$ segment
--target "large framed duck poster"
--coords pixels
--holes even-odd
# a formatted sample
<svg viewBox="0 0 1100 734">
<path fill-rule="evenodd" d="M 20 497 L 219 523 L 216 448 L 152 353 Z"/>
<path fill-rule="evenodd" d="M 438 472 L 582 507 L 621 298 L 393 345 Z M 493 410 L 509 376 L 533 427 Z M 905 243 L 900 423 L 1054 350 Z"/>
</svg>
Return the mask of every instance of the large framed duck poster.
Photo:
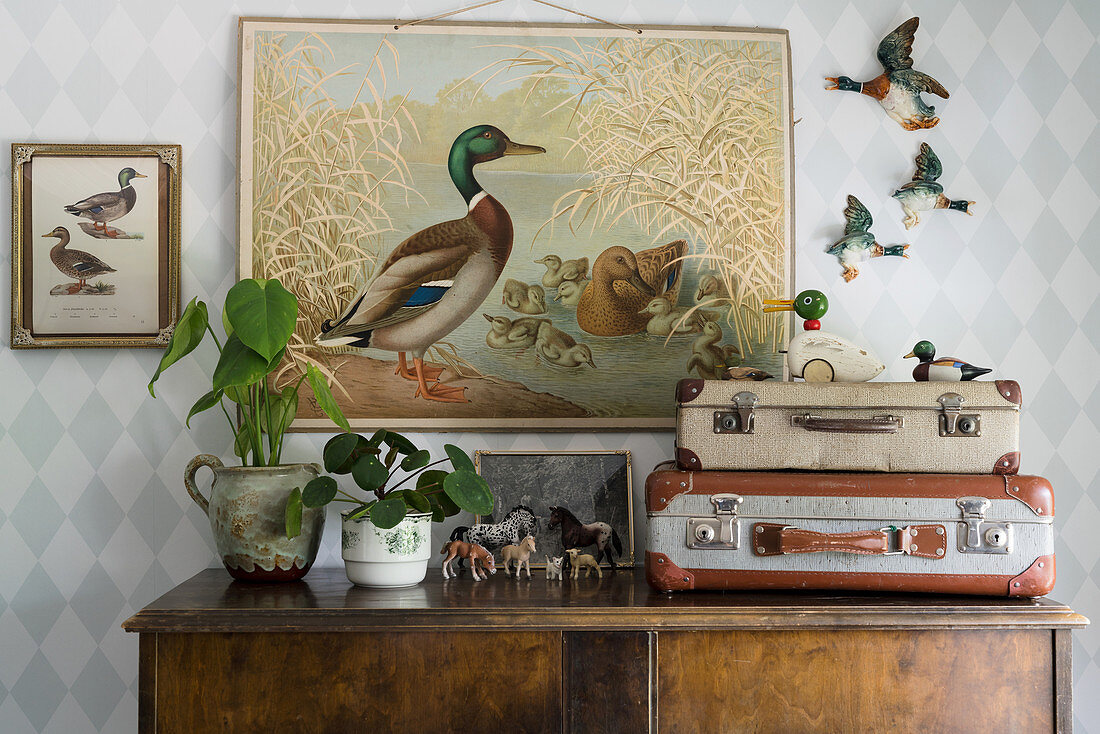
<svg viewBox="0 0 1100 734">
<path fill-rule="evenodd" d="M 12 146 L 13 207 L 11 347 L 16 348 L 70 347 L 166 347 L 179 312 L 180 201 L 181 193 L 180 146 L 76 145 L 17 143 Z"/>
<path fill-rule="evenodd" d="M 328 374 L 342 409 L 356 427 L 431 430 L 534 430 L 671 429 L 674 421 L 674 387 L 680 378 L 782 379 L 790 315 L 763 311 L 765 300 L 791 297 L 793 252 L 790 52 L 786 31 L 753 29 L 375 22 L 243 19 L 240 26 L 239 240 L 241 277 L 277 278 L 300 298 L 298 325 L 280 379 L 288 383 L 312 363 Z M 295 428 L 331 429 L 318 408 L 302 401 Z"/>
</svg>

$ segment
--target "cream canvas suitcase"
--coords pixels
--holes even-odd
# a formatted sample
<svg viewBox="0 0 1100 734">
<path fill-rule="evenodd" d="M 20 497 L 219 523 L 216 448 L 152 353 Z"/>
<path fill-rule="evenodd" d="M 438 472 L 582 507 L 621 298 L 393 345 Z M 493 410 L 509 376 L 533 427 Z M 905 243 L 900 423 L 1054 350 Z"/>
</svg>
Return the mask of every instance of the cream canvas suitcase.
<svg viewBox="0 0 1100 734">
<path fill-rule="evenodd" d="M 676 460 L 682 470 L 786 470 L 985 474 L 1016 474 L 1019 466 L 1019 412 L 1022 400 L 1019 386 L 1015 381 L 818 383 L 718 381 L 685 379 L 678 384 Z"/>
</svg>

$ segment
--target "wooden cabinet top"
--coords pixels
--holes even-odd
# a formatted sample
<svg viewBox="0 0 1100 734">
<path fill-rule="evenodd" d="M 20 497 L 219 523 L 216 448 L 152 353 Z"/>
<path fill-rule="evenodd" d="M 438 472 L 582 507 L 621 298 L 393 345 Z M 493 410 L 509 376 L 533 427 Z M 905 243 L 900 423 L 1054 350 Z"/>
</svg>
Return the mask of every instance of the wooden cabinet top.
<svg viewBox="0 0 1100 734">
<path fill-rule="evenodd" d="M 667 595 L 648 588 L 641 568 L 573 581 L 548 581 L 541 572 L 519 582 L 500 573 L 476 584 L 467 574 L 445 582 L 434 568 L 422 584 L 406 589 L 378 590 L 353 587 L 340 567 L 314 568 L 303 581 L 279 584 L 253 584 L 232 580 L 223 569 L 206 569 L 165 594 L 126 621 L 122 628 L 132 632 L 368 631 L 374 629 L 565 630 L 778 629 L 814 628 L 913 629 L 1004 627 L 1083 627 L 1089 620 L 1062 604 L 1048 599 L 967 598 L 950 596 L 805 593 L 689 592 Z"/>
</svg>

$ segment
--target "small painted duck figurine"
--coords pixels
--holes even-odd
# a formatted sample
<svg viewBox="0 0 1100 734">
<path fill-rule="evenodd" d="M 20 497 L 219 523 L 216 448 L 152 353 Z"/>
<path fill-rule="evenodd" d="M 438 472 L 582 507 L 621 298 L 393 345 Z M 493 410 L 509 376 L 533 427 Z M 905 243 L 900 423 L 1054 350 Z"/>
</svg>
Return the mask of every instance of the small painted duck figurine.
<svg viewBox="0 0 1100 734">
<path fill-rule="evenodd" d="M 543 323 L 550 323 L 545 319 L 537 319 L 529 317 L 523 317 L 512 319 L 502 316 L 493 317 L 487 314 L 483 314 L 484 318 L 490 322 L 491 327 L 486 336 L 486 345 L 493 349 L 522 350 L 532 347 L 535 343 L 539 326 Z"/>
<path fill-rule="evenodd" d="M 870 259 L 885 256 L 897 256 L 908 258 L 906 251 L 910 245 L 883 246 L 879 244 L 869 230 L 873 222 L 871 215 L 863 204 L 854 195 L 848 195 L 844 213 L 846 224 L 843 237 L 828 248 L 827 253 L 836 256 L 844 268 L 843 277 L 846 282 L 850 282 L 860 274 L 856 265 Z"/>
<path fill-rule="evenodd" d="M 912 46 L 919 21 L 919 17 L 913 17 L 902 24 L 882 40 L 877 49 L 877 57 L 884 69 L 884 73 L 868 82 L 857 82 L 845 76 L 825 78 L 833 84 L 825 89 L 859 92 L 876 99 L 888 115 L 909 131 L 932 128 L 939 122 L 934 107 L 925 103 L 921 97 L 921 93 L 933 93 L 945 99 L 949 98 L 949 93 L 940 83 L 930 76 L 913 69 Z"/>
<path fill-rule="evenodd" d="M 543 320 L 539 327 L 535 347 L 539 356 L 554 365 L 570 368 L 579 367 L 586 364 L 596 369 L 590 347 L 586 344 L 576 342 L 574 338 L 565 332 L 552 326 L 548 320 Z"/>
<path fill-rule="evenodd" d="M 588 280 L 577 281 L 565 280 L 557 287 L 557 292 L 553 299 L 554 301 L 558 301 L 567 306 L 576 307 L 579 303 L 585 288 L 589 282 Z"/>
<path fill-rule="evenodd" d="M 718 323 L 711 321 L 705 323 L 701 335 L 692 343 L 692 354 L 687 363 L 687 370 L 689 374 L 693 369 L 704 379 L 721 379 L 730 366 L 736 366 L 740 364 L 739 350 L 734 344 L 718 345 L 723 335 L 722 329 Z"/>
<path fill-rule="evenodd" d="M 542 277 L 542 285 L 550 290 L 556 288 L 564 281 L 572 281 L 586 279 L 589 262 L 587 257 L 564 261 L 557 255 L 549 254 L 533 262 L 537 264 L 543 264 L 546 268 L 546 272 Z"/>
<path fill-rule="evenodd" d="M 935 357 L 936 350 L 933 344 L 926 340 L 920 340 L 904 358 L 916 357 L 920 363 L 913 369 L 913 380 L 918 381 L 970 381 L 982 375 L 990 373 L 992 369 L 978 367 L 952 357 Z"/>
<path fill-rule="evenodd" d="M 502 303 L 518 313 L 527 314 L 543 314 L 547 312 L 544 289 L 536 284 L 527 284 L 521 281 L 509 278 L 505 281 L 502 297 Z"/>
<path fill-rule="evenodd" d="M 655 296 L 663 296 L 673 303 L 677 301 L 683 270 L 681 261 L 688 247 L 683 239 L 635 253 L 624 247 L 612 246 L 601 253 L 593 264 L 591 281 L 582 294 L 578 304 L 577 323 L 584 332 L 599 336 L 620 336 L 643 332 L 650 318 L 641 312 Z"/>
<path fill-rule="evenodd" d="M 747 367 L 729 367 L 721 379 L 731 380 L 748 381 L 763 381 L 774 377 L 765 371 L 757 368 Z"/>
<path fill-rule="evenodd" d="M 808 382 L 863 382 L 874 378 L 884 370 L 885 366 L 869 348 L 862 347 L 840 336 L 821 330 L 820 320 L 828 311 L 828 299 L 821 291 L 811 289 L 802 291 L 793 299 L 766 299 L 764 312 L 793 311 L 804 320 L 804 331 L 790 340 L 787 351 L 787 364 L 792 376 L 800 377 Z"/>
<path fill-rule="evenodd" d="M 430 226 L 410 236 L 396 247 L 367 285 L 334 321 L 325 321 L 315 342 L 324 346 L 372 347 L 399 353 L 396 373 L 419 384 L 414 397 L 443 402 L 467 402 L 463 387 L 441 385 L 438 381 L 443 370 L 423 365 L 425 351 L 468 319 L 480 306 L 496 284 L 508 260 L 513 244 L 513 225 L 506 209 L 480 186 L 473 174 L 474 166 L 506 156 L 546 153 L 544 147 L 514 143 L 499 129 L 491 125 L 479 125 L 462 132 L 452 144 L 448 158 L 448 173 L 467 206 L 467 216 Z M 413 372 L 408 371 L 405 353 L 413 353 Z"/>
<path fill-rule="evenodd" d="M 948 198 L 943 194 L 943 186 L 936 181 L 942 173 L 942 166 L 938 157 L 926 142 L 921 142 L 920 151 L 916 157 L 916 171 L 911 181 L 903 185 L 891 195 L 901 203 L 906 216 L 904 223 L 907 230 L 919 223 L 918 212 L 936 209 L 949 209 L 961 211 L 973 216 L 969 208 L 976 202 L 961 200 L 956 201 Z"/>
<path fill-rule="evenodd" d="M 78 293 L 84 288 L 87 279 L 117 271 L 99 258 L 84 251 L 67 249 L 70 239 L 70 234 L 65 227 L 58 226 L 49 233 L 42 235 L 43 238 L 55 237 L 61 240 L 52 247 L 49 254 L 52 263 L 66 276 L 77 279 L 78 282 L 73 284 L 68 291 L 70 295 Z"/>
<path fill-rule="evenodd" d="M 109 237 L 117 235 L 117 230 L 109 230 L 106 223 L 120 218 L 130 212 L 136 204 L 136 192 L 131 183 L 133 179 L 147 177 L 131 167 L 125 167 L 118 174 L 119 191 L 99 193 L 64 207 L 65 211 L 76 216 L 92 220 L 94 229 L 102 232 Z"/>
</svg>

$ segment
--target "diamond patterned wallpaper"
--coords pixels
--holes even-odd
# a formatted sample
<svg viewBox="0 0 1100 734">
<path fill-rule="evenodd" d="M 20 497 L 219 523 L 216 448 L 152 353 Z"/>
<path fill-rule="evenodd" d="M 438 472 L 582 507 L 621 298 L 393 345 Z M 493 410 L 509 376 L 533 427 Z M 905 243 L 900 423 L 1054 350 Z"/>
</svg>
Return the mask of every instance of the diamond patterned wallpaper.
<svg viewBox="0 0 1100 734">
<path fill-rule="evenodd" d="M 790 29 L 794 64 L 797 170 L 798 286 L 827 288 L 833 296 L 829 327 L 869 343 L 890 364 L 889 378 L 907 380 L 910 367 L 898 358 L 920 337 L 1022 382 L 1025 393 L 1023 470 L 1048 476 L 1056 487 L 1059 580 L 1055 595 L 1097 622 L 1074 636 L 1077 730 L 1100 734 L 1100 663 L 1100 450 L 1100 389 L 1096 378 L 1100 333 L 1100 134 L 1100 4 L 1092 0 L 931 0 L 920 2 L 608 0 L 582 9 L 624 23 L 755 25 Z M 181 468 L 199 450 L 230 455 L 228 431 L 210 416 L 188 432 L 180 420 L 214 366 L 209 352 L 169 374 L 155 402 L 142 389 L 159 355 L 142 351 L 51 351 L 14 353 L 0 349 L 0 732 L 132 732 L 136 721 L 137 638 L 119 630 L 121 621 L 163 592 L 215 561 L 206 520 L 181 488 Z M 341 0 L 216 2 L 212 0 L 4 0 L 0 5 L 0 142 L 180 142 L 185 152 L 183 294 L 220 300 L 234 279 L 234 208 L 236 16 L 421 17 L 458 7 L 456 0 L 379 3 Z M 916 59 L 953 93 L 937 105 L 944 122 L 928 133 L 905 133 L 866 99 L 822 92 L 825 72 L 868 78 L 877 72 L 872 52 L 882 34 L 913 14 L 921 15 Z M 943 160 L 948 192 L 976 200 L 975 216 L 935 213 L 906 239 L 900 209 L 887 195 L 907 178 L 919 140 L 929 140 Z M 627 448 L 634 452 L 635 484 L 671 450 L 671 434 L 482 435 L 428 436 L 433 451 L 447 438 L 467 448 Z M 822 251 L 842 230 L 841 210 L 847 193 L 857 194 L 876 217 L 876 232 L 884 242 L 913 241 L 912 259 L 874 262 L 851 286 L 839 281 L 839 265 Z M 468 14 L 469 19 L 562 22 L 577 19 L 530 2 L 508 1 Z M 321 439 L 295 435 L 288 458 L 312 459 Z M 334 521 L 320 563 L 340 564 Z M 8 229 L 7 205 L 0 207 L 0 232 Z"/>
</svg>

